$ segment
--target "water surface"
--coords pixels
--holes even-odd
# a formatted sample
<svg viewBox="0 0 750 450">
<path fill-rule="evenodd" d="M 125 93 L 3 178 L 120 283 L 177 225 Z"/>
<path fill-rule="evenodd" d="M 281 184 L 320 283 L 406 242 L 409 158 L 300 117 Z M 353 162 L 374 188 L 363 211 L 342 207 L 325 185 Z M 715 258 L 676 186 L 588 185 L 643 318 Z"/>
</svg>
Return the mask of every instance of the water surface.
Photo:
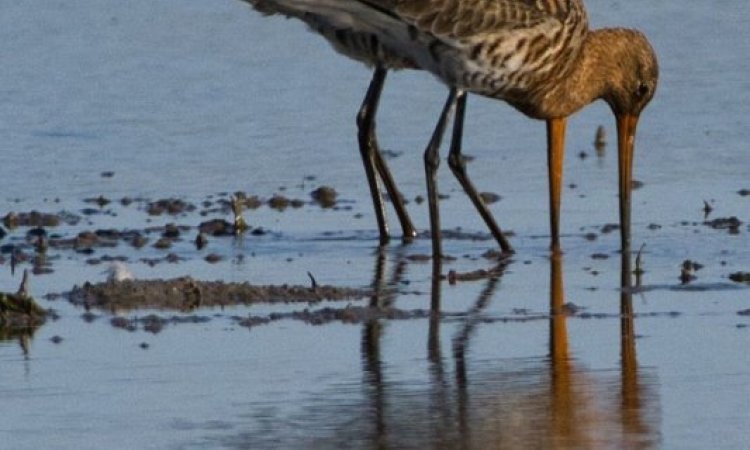
<svg viewBox="0 0 750 450">
<path fill-rule="evenodd" d="M 319 184 L 336 187 L 342 208 L 331 211 L 311 206 L 279 212 L 266 207 L 245 213 L 249 223 L 270 230 L 266 236 L 212 239 L 208 248 L 225 259 L 209 265 L 187 239 L 171 250 L 185 259 L 176 264 L 145 264 L 141 258 L 163 258 L 165 253 L 151 247 L 98 250 L 93 256 L 126 255 L 137 278 L 192 276 L 197 279 L 308 284 L 308 270 L 321 282 L 349 286 L 389 285 L 397 293 L 376 298 L 404 309 L 427 309 L 439 298 L 444 318 L 314 326 L 289 320 L 247 330 L 230 317 L 276 311 L 268 306 L 204 312 L 210 322 L 167 326 L 160 334 L 112 328 L 107 313 L 89 324 L 65 301 L 40 301 L 60 314 L 26 340 L 11 337 L 0 341 L 0 442 L 9 448 L 214 448 L 323 447 L 674 448 L 742 448 L 749 439 L 750 321 L 737 313 L 750 308 L 749 289 L 728 280 L 729 273 L 750 270 L 750 198 L 737 192 L 750 187 L 748 45 L 747 2 L 588 2 L 592 26 L 625 25 L 644 30 L 660 57 L 661 79 L 655 99 L 642 116 L 636 147 L 635 176 L 644 186 L 634 192 L 633 243 L 644 248 L 642 290 L 622 295 L 618 232 L 601 233 L 603 225 L 617 222 L 615 146 L 598 155 L 591 146 L 597 126 L 604 125 L 612 142 L 615 127 L 605 104 L 594 104 L 569 121 L 562 218 L 563 261 L 549 260 L 544 126 L 495 101 L 470 97 L 464 151 L 475 158 L 468 168 L 478 188 L 503 196 L 491 208 L 503 227 L 514 231 L 515 258 L 499 278 L 433 287 L 430 265 L 412 257 L 430 253 L 427 238 L 405 247 L 395 242 L 379 255 L 375 222 L 356 144 L 354 116 L 369 81 L 369 70 L 336 54 L 298 22 L 261 17 L 239 1 L 52 1 L 36 4 L 13 0 L 0 3 L 0 132 L 2 143 L 0 211 L 81 212 L 86 197 L 181 198 L 197 204 L 239 190 L 268 198 L 276 192 L 302 199 Z M 382 146 L 398 155 L 388 161 L 407 200 L 425 194 L 421 155 L 447 91 L 424 72 L 389 74 L 377 129 Z M 39 298 L 84 282 L 104 280 L 103 265 L 86 264 L 91 255 L 52 251 L 54 273 L 32 276 L 32 294 Z M 125 207 L 116 202 L 78 225 L 54 230 L 66 234 L 94 228 L 138 229 L 174 221 L 195 228 L 205 216 L 148 217 L 138 203 Z M 443 227 L 477 233 L 486 231 L 444 164 L 439 178 Z M 493 266 L 480 255 L 494 246 L 491 240 L 446 240 L 445 252 L 457 258 L 442 270 L 469 271 Z M 734 216 L 743 222 L 737 235 L 704 226 L 704 200 L 714 208 L 709 219 Z M 6 260 L 0 268 L 0 290 L 15 291 L 21 279 Z M 690 284 L 680 285 L 680 265 L 688 258 L 704 265 Z M 428 227 L 427 207 L 412 200 L 407 207 L 420 231 Z M 568 317 L 548 314 L 560 302 L 576 304 L 580 311 Z M 11 231 L 0 243 L 24 243 L 26 227 Z"/>
</svg>

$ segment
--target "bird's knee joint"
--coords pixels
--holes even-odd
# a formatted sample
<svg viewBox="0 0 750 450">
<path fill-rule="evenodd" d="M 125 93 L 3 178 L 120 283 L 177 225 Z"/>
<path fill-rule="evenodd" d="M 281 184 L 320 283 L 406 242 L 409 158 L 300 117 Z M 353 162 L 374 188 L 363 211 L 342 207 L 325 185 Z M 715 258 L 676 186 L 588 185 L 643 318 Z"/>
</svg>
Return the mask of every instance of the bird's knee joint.
<svg viewBox="0 0 750 450">
<path fill-rule="evenodd" d="M 455 171 L 461 171 L 461 172 L 465 171 L 466 165 L 464 159 L 459 155 L 451 153 L 448 157 L 448 164 L 451 169 Z"/>
<path fill-rule="evenodd" d="M 369 109 L 364 105 L 359 111 L 356 116 L 356 124 L 361 134 L 365 130 L 370 122 L 370 118 Z"/>
<path fill-rule="evenodd" d="M 437 171 L 439 167 L 440 163 L 440 158 L 436 153 L 427 151 L 424 155 L 424 160 L 425 166 L 429 169 L 433 171 Z"/>
</svg>

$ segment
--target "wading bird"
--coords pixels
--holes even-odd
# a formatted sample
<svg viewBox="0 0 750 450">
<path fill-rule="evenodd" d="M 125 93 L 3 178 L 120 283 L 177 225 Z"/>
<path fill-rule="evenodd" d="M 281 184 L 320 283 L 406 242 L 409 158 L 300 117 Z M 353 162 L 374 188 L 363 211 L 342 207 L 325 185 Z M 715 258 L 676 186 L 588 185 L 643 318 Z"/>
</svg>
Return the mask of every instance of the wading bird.
<svg viewBox="0 0 750 450">
<path fill-rule="evenodd" d="M 630 206 L 633 150 L 637 123 L 641 112 L 653 97 L 658 79 L 658 65 L 654 51 L 643 34 L 635 30 L 620 28 L 590 29 L 582 0 L 274 0 L 297 12 L 324 18 L 328 27 L 335 29 L 345 28 L 376 37 L 381 46 L 435 75 L 450 88 L 449 95 L 425 155 L 434 257 L 440 257 L 439 218 L 435 178 L 438 162 L 438 149 L 448 118 L 455 106 L 459 115 L 463 114 L 466 91 L 505 101 L 529 117 L 547 121 L 551 245 L 553 250 L 559 250 L 559 215 L 566 118 L 595 100 L 601 99 L 608 103 L 616 118 L 618 138 L 619 198 L 622 251 L 630 250 Z M 460 146 L 461 126 L 454 127 L 453 146 Z"/>
<path fill-rule="evenodd" d="M 314 31 L 321 35 L 340 53 L 374 68 L 372 80 L 357 116 L 358 142 L 372 199 L 375 209 L 381 244 L 388 243 L 389 237 L 383 198 L 378 183 L 378 176 L 382 181 L 393 204 L 402 229 L 404 242 L 408 242 L 416 236 L 416 231 L 409 217 L 391 174 L 378 147 L 375 131 L 375 118 L 387 71 L 402 69 L 418 69 L 411 56 L 393 51 L 389 46 L 384 45 L 377 34 L 362 30 L 354 24 L 343 23 L 328 16 L 325 10 L 318 12 L 313 1 L 309 3 L 285 0 L 243 0 L 264 15 L 282 15 L 302 20 Z M 512 248 L 468 177 L 459 144 L 451 148 L 449 164 L 454 174 L 477 209 L 504 253 L 512 253 Z M 460 134 L 464 115 L 463 108 L 456 114 L 454 129 Z M 432 236 L 439 235 L 439 229 L 432 228 Z"/>
</svg>

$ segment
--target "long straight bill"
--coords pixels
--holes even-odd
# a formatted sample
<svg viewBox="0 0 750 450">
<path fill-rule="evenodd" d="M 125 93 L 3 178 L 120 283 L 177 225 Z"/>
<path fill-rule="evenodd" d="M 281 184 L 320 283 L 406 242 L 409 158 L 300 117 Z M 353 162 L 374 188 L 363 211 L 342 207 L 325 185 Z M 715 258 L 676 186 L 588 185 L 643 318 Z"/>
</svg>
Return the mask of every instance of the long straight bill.
<svg viewBox="0 0 750 450">
<path fill-rule="evenodd" d="M 631 197 L 632 175 L 634 144 L 638 119 L 638 116 L 632 115 L 617 115 L 618 150 L 619 160 L 619 194 L 621 241 L 622 252 L 630 252 Z"/>
<path fill-rule="evenodd" d="M 564 145 L 566 122 L 566 118 L 547 119 L 548 159 L 548 170 L 550 213 L 551 247 L 553 251 L 560 251 L 559 230 L 559 225 L 561 194 L 564 149 Z"/>
</svg>

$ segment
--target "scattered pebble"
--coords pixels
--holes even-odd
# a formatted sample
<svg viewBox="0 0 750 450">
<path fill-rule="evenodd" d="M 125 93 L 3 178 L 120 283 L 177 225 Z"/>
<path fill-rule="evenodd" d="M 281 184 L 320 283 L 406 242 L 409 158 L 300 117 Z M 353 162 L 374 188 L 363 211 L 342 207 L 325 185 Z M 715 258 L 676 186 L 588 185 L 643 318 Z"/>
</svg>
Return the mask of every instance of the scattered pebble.
<svg viewBox="0 0 750 450">
<path fill-rule="evenodd" d="M 222 260 L 221 256 L 215 253 L 210 253 L 204 257 L 204 260 L 209 263 L 213 264 L 218 262 Z"/>
<path fill-rule="evenodd" d="M 41 213 L 37 211 L 32 211 L 27 213 L 23 212 L 18 214 L 11 212 L 5 215 L 2 223 L 9 229 L 13 229 L 22 226 L 47 227 L 54 227 L 59 226 L 61 222 L 60 217 L 55 214 Z"/>
<path fill-rule="evenodd" d="M 735 216 L 730 217 L 717 218 L 710 221 L 705 221 L 704 224 L 709 227 L 718 230 L 727 230 L 731 234 L 739 234 L 739 228 L 743 223 Z"/>
<path fill-rule="evenodd" d="M 331 208 L 336 205 L 337 193 L 334 188 L 327 186 L 322 186 L 309 193 L 314 201 L 324 208 Z"/>
<path fill-rule="evenodd" d="M 163 237 L 153 244 L 153 247 L 159 249 L 167 249 L 171 247 L 172 245 L 172 240 L 168 238 Z"/>
<path fill-rule="evenodd" d="M 174 223 L 170 223 L 166 225 L 162 234 L 162 237 L 170 239 L 174 239 L 179 238 L 180 234 L 180 230 Z"/>
<path fill-rule="evenodd" d="M 193 211 L 196 209 L 195 205 L 186 202 L 180 199 L 162 199 L 157 201 L 149 203 L 146 210 L 149 215 L 159 216 L 165 213 L 171 215 L 178 215 Z"/>
<path fill-rule="evenodd" d="M 609 223 L 610 224 L 606 224 L 601 227 L 601 233 L 603 234 L 607 234 L 617 230 L 621 227 L 617 224 Z"/>
<path fill-rule="evenodd" d="M 91 203 L 96 205 L 100 208 L 102 208 L 112 202 L 111 201 L 111 200 L 107 198 L 102 195 L 100 195 L 100 196 L 92 198 L 88 198 L 84 199 L 85 204 L 86 203 Z"/>
<path fill-rule="evenodd" d="M 272 198 L 268 200 L 268 205 L 273 209 L 277 210 L 282 211 L 287 208 L 290 204 L 290 200 L 287 198 L 276 193 Z"/>
<path fill-rule="evenodd" d="M 681 272 L 679 278 L 682 284 L 687 284 L 696 279 L 697 277 L 693 274 L 704 267 L 702 264 L 689 260 L 684 260 L 681 266 Z"/>
<path fill-rule="evenodd" d="M 234 236 L 234 226 L 226 220 L 220 219 L 213 219 L 208 221 L 202 222 L 198 227 L 200 233 L 211 236 Z"/>
<path fill-rule="evenodd" d="M 729 279 L 735 282 L 740 283 L 750 283 L 750 272 L 737 272 L 729 275 Z"/>
<path fill-rule="evenodd" d="M 492 204 L 497 202 L 501 200 L 502 198 L 501 196 L 495 193 L 489 192 L 483 192 L 479 193 L 480 198 L 484 201 L 485 204 Z"/>
<path fill-rule="evenodd" d="M 111 318 L 110 323 L 114 328 L 118 328 L 133 332 L 136 331 L 137 328 L 129 319 L 119 316 Z"/>
</svg>

